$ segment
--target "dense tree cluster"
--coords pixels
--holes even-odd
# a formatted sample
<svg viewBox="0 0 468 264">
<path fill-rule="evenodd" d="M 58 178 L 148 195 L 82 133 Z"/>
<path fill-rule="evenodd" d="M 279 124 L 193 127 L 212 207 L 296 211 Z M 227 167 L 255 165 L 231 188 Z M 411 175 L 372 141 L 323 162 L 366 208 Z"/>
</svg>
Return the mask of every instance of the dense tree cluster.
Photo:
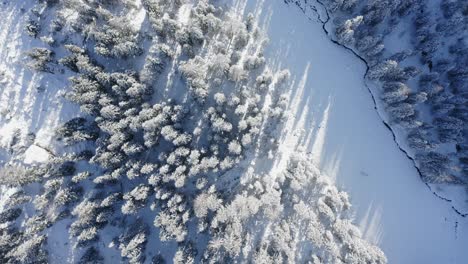
<svg viewBox="0 0 468 264">
<path fill-rule="evenodd" d="M 277 144 L 276 135 L 289 102 L 285 90 L 290 74 L 288 70 L 272 71 L 263 55 L 267 40 L 251 13 L 244 18 L 216 6 L 210 1 L 143 0 L 140 7 L 131 0 L 61 1 L 39 2 L 36 22 L 27 24 L 27 33 L 48 44 L 50 49 L 36 48 L 29 53 L 32 69 L 71 76 L 65 98 L 80 107 L 81 115 L 64 122 L 56 130 L 57 153 L 47 163 L 24 168 L 20 165 L 10 165 L 0 170 L 0 185 L 17 188 L 0 214 L 0 263 L 47 263 L 48 236 L 53 229 L 65 225 L 77 263 L 105 263 L 108 255 L 120 256 L 123 262 L 136 263 L 195 263 L 242 262 L 246 261 L 276 263 L 304 261 L 314 263 L 386 263 L 385 257 L 379 249 L 365 242 L 347 217 L 350 206 L 346 194 L 337 190 L 306 160 L 300 157 L 293 158 L 285 171 L 264 175 L 243 168 L 252 159 L 268 159 Z M 389 104 L 419 102 L 424 96 L 411 93 L 403 82 L 413 76 L 411 69 L 398 70 L 390 60 L 382 73 L 375 71 L 374 75 L 387 80 L 387 100 Z M 360 18 L 345 22 L 341 31 L 343 37 L 354 43 L 354 33 L 364 21 Z M 125 14 L 134 13 L 137 8 L 143 8 L 146 20 L 137 29 Z M 360 44 L 373 55 L 381 52 L 381 39 L 371 38 Z M 355 9 L 357 1 L 335 1 L 334 9 L 348 12 Z M 395 117 L 406 118 L 409 114 L 395 107 Z M 40 23 L 48 11 L 53 18 L 50 23 Z M 423 145 L 423 141 L 414 140 L 414 144 Z"/>
<path fill-rule="evenodd" d="M 10 194 L 9 197 L 2 197 L 8 199 L 8 203 L 4 205 L 3 211 L 0 214 L 0 261 L 3 263 L 46 263 L 48 255 L 45 246 L 47 243 L 47 239 L 45 235 L 40 233 L 50 225 L 43 215 L 37 215 L 28 219 L 25 218 L 23 211 L 24 205 L 31 201 L 30 197 L 26 195 L 23 191 L 17 190 Z M 17 224 L 24 220 L 26 220 L 23 227 L 20 229 Z"/>
<path fill-rule="evenodd" d="M 312 165 L 311 161 L 299 154 L 292 157 L 284 171 L 271 173 L 279 175 L 271 175 L 255 178 L 237 189 L 234 197 L 229 203 L 219 204 L 215 195 L 208 193 L 200 194 L 196 214 L 201 215 L 212 212 L 213 217 L 209 217 L 209 228 L 214 235 L 208 243 L 208 248 L 202 259 L 209 263 L 216 263 L 221 261 L 242 262 L 251 260 L 257 263 L 294 263 L 300 261 L 312 263 L 386 263 L 386 259 L 383 253 L 376 247 L 369 244 L 362 239 L 359 231 L 352 223 L 349 218 L 350 204 L 346 193 L 340 192 Z"/>
<path fill-rule="evenodd" d="M 9 224 L 1 229 L 2 241 L 13 240 L 12 244 L 0 244 L 2 262 L 33 263 L 47 260 L 47 234 L 59 221 L 67 221 L 69 236 L 80 257 L 79 263 L 104 263 L 100 242 L 106 234 L 114 234 L 110 248 L 119 251 L 122 258 L 131 263 L 141 263 L 148 259 L 161 260 L 160 253 L 146 250 L 147 243 L 159 235 L 159 241 L 176 241 L 179 245 L 173 256 L 173 262 L 185 263 L 201 259 L 205 244 L 193 245 L 194 236 L 211 237 L 210 222 L 229 197 L 229 192 L 218 194 L 217 187 L 237 186 L 239 180 L 230 176 L 229 171 L 254 153 L 266 153 L 274 144 L 269 135 L 281 121 L 289 98 L 281 92 L 290 75 L 287 70 L 275 72 L 268 68 L 263 53 L 266 38 L 256 25 L 252 14 L 244 20 L 203 0 L 195 2 L 186 18 L 180 19 L 183 1 L 141 1 L 149 23 L 137 30 L 124 14 L 137 8 L 131 1 L 47 1 L 41 10 L 55 16 L 51 24 L 26 30 L 52 48 L 37 48 L 28 53 L 31 68 L 40 71 L 67 73 L 72 76 L 65 98 L 79 105 L 82 115 L 69 120 L 58 127 L 55 136 L 63 150 L 46 164 L 35 166 L 30 172 L 19 166 L 2 168 L 2 185 L 23 187 L 26 193 L 34 191 L 31 197 L 18 194 L 10 199 L 11 203 L 0 215 L 0 222 Z M 23 208 L 27 208 L 28 215 L 23 214 Z M 117 235 L 113 230 L 123 228 Z M 133 66 L 142 61 L 141 67 Z"/>
</svg>

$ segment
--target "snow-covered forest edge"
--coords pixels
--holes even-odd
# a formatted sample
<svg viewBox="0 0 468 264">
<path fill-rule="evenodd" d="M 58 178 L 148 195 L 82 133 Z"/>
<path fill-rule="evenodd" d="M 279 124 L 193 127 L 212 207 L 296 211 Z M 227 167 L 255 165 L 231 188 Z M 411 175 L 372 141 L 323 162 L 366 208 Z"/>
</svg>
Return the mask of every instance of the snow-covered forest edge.
<svg viewBox="0 0 468 264">
<path fill-rule="evenodd" d="M 433 105 L 441 92 L 411 91 L 401 85 L 422 85 L 409 79 L 423 74 L 413 65 L 400 70 L 397 63 L 412 55 L 391 50 L 383 52 L 383 40 L 369 39 L 367 50 L 376 49 L 373 59 L 355 46 L 355 35 L 378 31 L 358 32 L 360 3 L 356 2 L 351 9 L 340 7 L 341 3 L 301 1 L 222 1 L 100 0 L 32 1 L 2 3 L 0 14 L 6 19 L 0 33 L 0 103 L 0 260 L 4 263 L 111 263 L 119 261 L 134 263 L 191 263 L 244 262 L 267 263 L 386 263 L 388 257 L 390 263 L 462 263 L 466 257 L 462 245 L 467 239 L 464 144 L 466 127 L 452 120 L 464 111 L 462 102 L 447 111 L 449 121 L 439 112 L 424 106 L 412 106 L 429 101 Z M 417 128 L 432 138 L 411 138 Z M 386 85 L 398 88 L 385 94 Z M 334 79 L 332 68 L 341 76 Z M 287 16 L 291 25 L 283 25 Z"/>
<path fill-rule="evenodd" d="M 364 1 L 321 1 L 294 0 L 285 2 L 295 5 L 307 15 L 319 13 L 319 20 L 323 25 L 323 29 L 331 38 L 333 42 L 347 49 L 367 65 L 364 77 L 366 84 L 385 125 L 390 129 L 401 150 L 414 162 L 420 176 L 431 191 L 440 198 L 452 204 L 453 210 L 463 216 L 467 216 L 466 209 L 467 145 L 467 77 L 465 68 L 468 60 L 467 50 L 468 32 L 468 5 L 463 1 L 448 0 L 414 1 L 372 1 L 368 3 Z"/>
</svg>

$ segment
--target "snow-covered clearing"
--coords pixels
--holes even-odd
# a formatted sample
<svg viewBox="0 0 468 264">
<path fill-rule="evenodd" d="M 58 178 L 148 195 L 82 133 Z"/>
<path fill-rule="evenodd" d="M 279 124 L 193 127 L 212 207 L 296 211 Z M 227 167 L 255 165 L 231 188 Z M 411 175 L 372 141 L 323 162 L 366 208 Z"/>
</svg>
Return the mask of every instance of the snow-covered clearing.
<svg viewBox="0 0 468 264">
<path fill-rule="evenodd" d="M 40 73 L 29 69 L 24 65 L 28 62 L 25 53 L 35 47 L 40 47 L 45 45 L 38 40 L 26 35 L 24 27 L 27 16 L 21 13 L 21 7 L 30 7 L 35 1 L 17 1 L 8 3 L 0 3 L 0 15 L 2 19 L 0 26 L 0 149 L 5 150 L 5 155 L 0 151 L 0 169 L 6 162 L 21 162 L 29 164 L 46 162 L 51 155 L 49 148 L 53 149 L 53 139 L 55 128 L 60 124 L 76 115 L 78 111 L 77 107 L 67 102 L 62 98 L 63 90 L 67 85 L 68 76 L 58 73 L 52 77 L 47 73 Z M 68 243 L 64 243 L 67 239 L 66 226 L 56 225 L 51 232 L 56 232 L 59 243 L 51 239 L 49 247 L 56 250 L 51 259 L 54 263 L 64 263 L 68 250 Z M 17 192 L 17 188 L 8 188 L 3 185 L 0 189 L 0 213 L 5 203 L 11 195 Z"/>
<path fill-rule="evenodd" d="M 40 163 L 42 162 L 46 162 L 50 157 L 50 156 L 49 152 L 45 149 L 39 146 L 35 145 L 32 145 L 25 151 L 24 156 L 24 162 L 27 164 L 31 164 L 36 162 Z"/>
<path fill-rule="evenodd" d="M 370 95 L 363 82 L 365 67 L 360 60 L 348 51 L 332 43 L 324 33 L 320 22 L 315 19 L 309 20 L 299 9 L 292 6 L 288 8 L 282 1 L 249 1 L 234 3 L 241 11 L 246 3 L 246 12 L 263 9 L 260 16 L 271 40 L 265 57 L 274 59 L 270 63 L 290 69 L 294 80 L 291 90 L 290 116 L 281 139 L 280 151 L 276 155 L 276 164 L 271 171 L 279 171 L 290 155 L 298 149 L 305 149 L 324 172 L 334 179 L 337 185 L 348 192 L 356 214 L 354 219 L 367 239 L 378 244 L 386 254 L 390 263 L 462 263 L 468 254 L 464 248 L 468 237 L 468 221 L 453 211 L 450 204 L 436 197 L 421 180 L 411 161 L 399 150 L 387 128 L 383 124 L 375 109 Z M 257 2 L 262 2 L 260 7 Z"/>
<path fill-rule="evenodd" d="M 339 188 L 348 192 L 355 211 L 355 222 L 360 228 L 365 238 L 381 247 L 390 263 L 461 263 L 468 258 L 468 253 L 465 249 L 468 238 L 468 220 L 455 213 L 449 203 L 436 197 L 420 179 L 412 163 L 399 149 L 375 109 L 370 95 L 363 81 L 365 67 L 360 60 L 348 51 L 332 43 L 324 33 L 319 20 L 307 18 L 298 8 L 289 7 L 282 1 L 242 0 L 231 0 L 238 13 L 254 12 L 268 34 L 270 41 L 265 56 L 274 69 L 290 68 L 293 81 L 290 90 L 289 116 L 280 139 L 279 151 L 273 153 L 274 163 L 267 167 L 264 161 L 254 160 L 254 166 L 268 168 L 270 175 L 282 172 L 292 154 L 299 150 L 307 152 L 315 163 Z M 41 43 L 24 35 L 19 8 L 8 5 L 0 8 L 0 15 L 4 18 L 0 32 L 0 72 L 4 77 L 0 77 L 0 147 L 8 148 L 19 129 L 21 135 L 36 133 L 36 140 L 24 148 L 23 163 L 45 162 L 50 155 L 49 150 L 55 126 L 76 114 L 76 106 L 65 105 L 60 95 L 60 89 L 66 87 L 66 76 L 44 78 L 48 74 L 36 74 L 24 68 L 22 53 Z M 49 234 L 50 246 L 53 250 L 51 262 L 56 263 L 71 262 L 75 260 L 65 230 L 69 222 L 63 222 L 52 228 Z M 131 24 L 139 29 L 146 18 L 140 1 L 136 1 L 137 10 L 130 15 L 135 18 Z M 186 4 L 180 10 L 178 18 L 181 23 L 187 23 L 192 5 Z M 4 201 L 11 191 L 1 187 L 0 192 L 0 212 Z M 0 152 L 0 159 L 7 159 L 4 154 Z"/>
<path fill-rule="evenodd" d="M 20 14 L 20 7 L 31 5 L 30 1 L 22 1 L 17 3 L 1 4 L 0 15 L 3 19 L 0 33 L 0 147 L 9 148 L 15 136 L 19 140 L 29 133 L 35 133 L 35 141 L 46 147 L 51 143 L 55 127 L 65 120 L 69 119 L 77 113 L 77 107 L 68 103 L 62 98 L 63 90 L 67 85 L 68 76 L 58 73 L 51 78 L 50 74 L 36 72 L 25 67 L 27 60 L 25 53 L 34 47 L 39 47 L 45 45 L 38 40 L 26 35 L 24 27 L 27 16 Z"/>
</svg>

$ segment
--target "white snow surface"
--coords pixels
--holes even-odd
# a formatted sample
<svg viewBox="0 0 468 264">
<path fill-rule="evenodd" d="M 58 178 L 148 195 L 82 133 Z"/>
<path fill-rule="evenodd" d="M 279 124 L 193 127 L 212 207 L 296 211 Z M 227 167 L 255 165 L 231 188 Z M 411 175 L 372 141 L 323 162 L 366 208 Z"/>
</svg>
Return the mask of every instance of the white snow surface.
<svg viewBox="0 0 468 264">
<path fill-rule="evenodd" d="M 178 15 L 178 21 L 184 25 L 185 25 L 189 22 L 192 5 L 190 4 L 185 4 L 180 7 Z"/>
<path fill-rule="evenodd" d="M 134 2 L 135 8 L 133 9 L 131 9 L 131 11 L 128 15 L 131 24 L 135 30 L 139 30 L 141 27 L 143 23 L 146 16 L 146 13 L 142 5 L 142 1 L 140 0 L 135 0 Z"/>
<path fill-rule="evenodd" d="M 289 68 L 292 76 L 290 112 L 281 138 L 279 151 L 275 154 L 275 162 L 270 171 L 281 171 L 292 153 L 299 149 L 307 151 L 321 170 L 330 177 L 339 187 L 349 193 L 355 212 L 355 220 L 366 239 L 380 246 L 387 256 L 389 263 L 465 263 L 468 258 L 466 247 L 468 240 L 468 220 L 456 214 L 448 203 L 436 197 L 421 181 L 412 163 L 397 147 L 390 133 L 384 126 L 374 107 L 372 100 L 363 82 L 365 67 L 353 54 L 332 43 L 322 30 L 318 20 L 309 20 L 299 9 L 285 5 L 283 1 L 243 0 L 226 0 L 235 6 L 239 12 L 255 11 L 268 34 L 270 41 L 264 56 L 278 69 Z M 59 87 L 65 87 L 65 78 L 51 78 L 47 81 L 45 94 L 38 95 L 35 88 L 43 77 L 25 70 L 21 64 L 23 52 L 39 44 L 31 45 L 31 38 L 23 35 L 18 9 L 0 7 L 2 19 L 0 30 L 0 70 L 4 71 L 7 81 L 5 85 L 0 78 L 0 137 L 1 147 L 8 145 L 14 129 L 37 132 L 37 141 L 48 148 L 54 127 L 66 117 L 71 118 L 76 109 L 68 105 L 64 107 L 57 95 Z M 33 145 L 25 151 L 25 162 L 42 162 L 45 149 Z M 69 252 L 65 249 L 54 258 L 54 262 L 64 261 Z M 179 15 L 181 22 L 188 16 L 190 9 L 188 4 Z M 137 12 L 134 27 L 138 27 L 143 21 L 142 12 Z M 8 197 L 8 191 L 2 187 L 0 191 L 0 212 L 3 198 Z M 59 246 L 53 240 L 52 247 Z M 54 236 L 62 239 L 64 234 Z M 55 227 L 62 232 L 64 227 Z"/>
<path fill-rule="evenodd" d="M 49 74 L 36 72 L 26 67 L 27 62 L 26 53 L 34 47 L 45 47 L 42 42 L 29 36 L 25 32 L 24 27 L 27 17 L 20 12 L 20 8 L 32 5 L 30 0 L 7 3 L 0 3 L 0 15 L 2 19 L 0 30 L 0 147 L 8 148 L 14 136 L 23 136 L 29 133 L 34 133 L 37 142 L 44 146 L 51 145 L 55 128 L 62 122 L 75 117 L 78 107 L 69 103 L 61 97 L 67 85 L 68 76 L 58 73 L 53 76 Z"/>
<path fill-rule="evenodd" d="M 48 74 L 41 73 L 28 69 L 25 65 L 27 61 L 25 53 L 35 47 L 44 47 L 43 43 L 29 36 L 25 32 L 24 27 L 27 16 L 20 12 L 20 8 L 24 6 L 26 10 L 36 2 L 29 0 L 23 1 L 0 2 L 0 16 L 2 20 L 0 24 L 0 154 L 5 150 L 9 152 L 15 137 L 23 138 L 29 133 L 35 133 L 34 145 L 25 146 L 24 153 L 14 153 L 19 156 L 0 155 L 0 166 L 8 162 L 22 162 L 28 164 L 44 162 L 50 157 L 50 153 L 44 148 L 53 148 L 53 138 L 56 127 L 60 124 L 76 116 L 78 112 L 78 107 L 66 101 L 62 96 L 64 90 L 67 86 L 67 80 L 68 76 L 58 73 L 52 77 Z M 69 252 L 68 243 L 64 242 L 68 240 L 66 226 L 56 225 L 49 233 L 57 233 L 49 236 L 49 250 L 54 249 L 51 259 L 51 263 L 66 263 L 65 259 Z M 2 211 L 6 201 L 18 189 L 0 186 L 0 212 Z"/>
<path fill-rule="evenodd" d="M 43 148 L 36 145 L 32 145 L 25 151 L 24 156 L 24 163 L 29 164 L 37 163 L 41 163 L 45 162 L 50 158 L 50 154 Z"/>
<path fill-rule="evenodd" d="M 450 204 L 434 195 L 421 180 L 411 161 L 399 150 L 390 133 L 383 123 L 374 107 L 371 97 L 364 84 L 363 77 L 366 66 L 350 52 L 332 43 L 322 30 L 320 22 L 315 19 L 309 20 L 298 8 L 285 6 L 283 1 L 248 1 L 234 1 L 239 10 L 253 11 L 262 10 L 259 17 L 268 33 L 270 42 L 265 54 L 271 64 L 290 69 L 292 77 L 290 113 L 281 138 L 280 148 L 272 171 L 279 171 L 286 163 L 289 156 L 298 149 L 305 149 L 313 158 L 323 172 L 331 177 L 339 187 L 347 191 L 355 208 L 355 220 L 366 239 L 379 245 L 388 257 L 389 263 L 465 263 L 468 258 L 466 247 L 468 240 L 468 221 L 454 212 Z"/>
</svg>

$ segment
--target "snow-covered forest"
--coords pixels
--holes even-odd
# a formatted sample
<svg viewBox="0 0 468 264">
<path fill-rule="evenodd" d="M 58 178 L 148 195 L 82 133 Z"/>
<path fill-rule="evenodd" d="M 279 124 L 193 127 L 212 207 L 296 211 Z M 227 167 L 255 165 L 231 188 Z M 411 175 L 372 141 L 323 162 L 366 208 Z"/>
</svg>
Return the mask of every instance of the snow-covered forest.
<svg viewBox="0 0 468 264">
<path fill-rule="evenodd" d="M 321 8 L 320 20 L 324 26 L 324 30 L 338 44 L 350 50 L 366 64 L 367 69 L 364 77 L 374 93 L 376 103 L 382 110 L 384 121 L 397 136 L 402 148 L 415 163 L 423 181 L 429 184 L 445 184 L 466 186 L 468 174 L 468 149 L 467 122 L 468 104 L 467 86 L 468 76 L 466 70 L 468 63 L 467 43 L 468 39 L 468 2 L 461 0 L 423 0 L 341 1 L 327 0 L 321 1 L 291 0 L 286 2 L 296 5 L 305 13 L 309 9 L 317 10 Z"/>
<path fill-rule="evenodd" d="M 340 0 L 28 0 L 0 2 L 0 197 L 0 263 L 465 263 L 468 253 L 464 248 L 468 240 L 468 208 L 467 199 L 468 155 L 467 126 L 468 4 L 460 0 Z"/>
</svg>

